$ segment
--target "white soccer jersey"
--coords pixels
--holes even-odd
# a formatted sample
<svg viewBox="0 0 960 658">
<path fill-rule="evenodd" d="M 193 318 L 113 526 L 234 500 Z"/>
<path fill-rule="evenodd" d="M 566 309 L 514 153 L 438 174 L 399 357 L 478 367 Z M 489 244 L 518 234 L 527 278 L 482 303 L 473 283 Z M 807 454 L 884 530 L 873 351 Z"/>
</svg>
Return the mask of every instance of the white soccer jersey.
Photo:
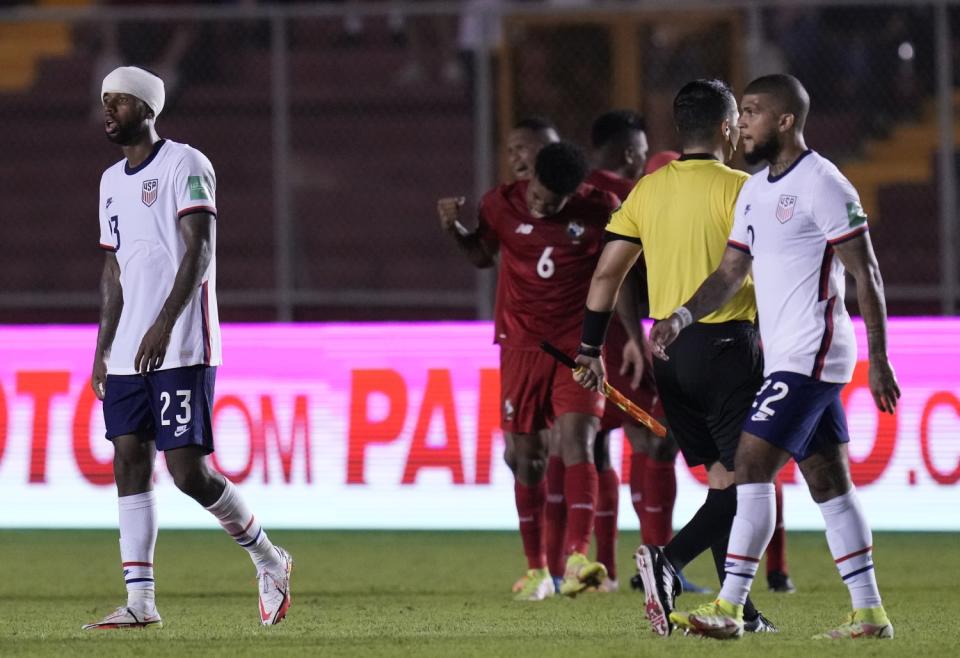
<svg viewBox="0 0 960 658">
<path fill-rule="evenodd" d="M 144 335 L 155 321 L 172 288 L 177 271 L 187 249 L 178 228 L 180 218 L 198 211 L 216 213 L 215 195 L 216 181 L 212 165 L 202 153 L 188 145 L 161 139 L 146 160 L 136 168 L 129 168 L 125 159 L 105 171 L 101 178 L 99 208 L 101 248 L 115 252 L 120 267 L 123 307 L 117 331 L 107 360 L 108 374 L 135 374 L 134 359 Z M 217 365 L 221 364 L 221 345 L 216 296 L 216 229 L 214 225 L 211 244 L 213 255 L 201 282 L 174 326 L 161 370 L 200 364 Z"/>
<path fill-rule="evenodd" d="M 860 235 L 867 230 L 867 220 L 856 191 L 834 164 L 813 151 L 807 151 L 785 173 L 771 178 L 768 167 L 752 176 L 742 188 L 736 205 L 734 223 L 728 244 L 751 255 L 765 365 L 765 375 L 779 371 L 799 373 L 827 382 L 842 383 L 850 381 L 856 362 L 856 345 L 852 323 L 844 304 L 845 283 L 843 266 L 835 256 L 833 246 Z"/>
</svg>

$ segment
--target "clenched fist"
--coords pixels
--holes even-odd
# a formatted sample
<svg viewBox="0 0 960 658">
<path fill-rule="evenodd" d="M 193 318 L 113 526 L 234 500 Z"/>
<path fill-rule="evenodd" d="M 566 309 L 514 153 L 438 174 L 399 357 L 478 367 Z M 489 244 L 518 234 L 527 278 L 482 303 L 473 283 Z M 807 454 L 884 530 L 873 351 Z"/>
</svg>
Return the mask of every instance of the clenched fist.
<svg viewBox="0 0 960 658">
<path fill-rule="evenodd" d="M 459 222 L 461 210 L 465 204 L 466 198 L 462 197 L 448 197 L 439 199 L 437 203 L 437 210 L 441 225 L 442 230 L 446 232 L 455 232 L 459 231 Z"/>
</svg>

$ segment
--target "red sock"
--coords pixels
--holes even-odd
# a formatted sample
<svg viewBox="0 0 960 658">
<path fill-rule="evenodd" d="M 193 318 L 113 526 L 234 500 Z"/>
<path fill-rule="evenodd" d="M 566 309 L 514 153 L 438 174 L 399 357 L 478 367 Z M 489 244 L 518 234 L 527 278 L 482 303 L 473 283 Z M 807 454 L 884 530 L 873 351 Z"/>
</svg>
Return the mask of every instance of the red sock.
<svg viewBox="0 0 960 658">
<path fill-rule="evenodd" d="M 632 504 L 640 523 L 641 535 L 641 541 L 644 543 L 650 543 L 646 536 L 648 523 L 643 500 L 644 484 L 646 473 L 647 454 L 642 452 L 633 452 L 631 456 L 630 469 L 630 476 L 629 480 Z"/>
<path fill-rule="evenodd" d="M 787 572 L 786 551 L 785 530 L 783 518 L 783 495 L 782 486 L 778 478 L 775 482 L 776 522 L 774 533 L 767 548 L 766 555 L 766 568 L 768 574 L 773 571 Z"/>
<path fill-rule="evenodd" d="M 672 516 L 677 488 L 675 466 L 673 461 L 666 462 L 651 460 L 647 460 L 647 471 L 644 486 L 644 507 L 650 527 L 650 543 L 662 547 L 668 543 L 672 535 Z M 646 531 L 644 531 L 646 541 Z"/>
<path fill-rule="evenodd" d="M 564 550 L 564 539 L 566 523 L 566 506 L 564 500 L 564 491 L 565 469 L 562 459 L 557 456 L 550 456 L 548 462 L 546 473 L 546 496 L 544 529 L 547 563 L 551 576 L 560 577 L 564 576 L 566 556 Z"/>
<path fill-rule="evenodd" d="M 515 498 L 519 521 L 519 527 L 523 545 L 529 569 L 543 569 L 546 565 L 546 557 L 544 549 L 542 522 L 546 497 L 546 483 L 542 481 L 536 485 L 531 486 L 523 485 L 518 480 L 515 484 Z"/>
<path fill-rule="evenodd" d="M 567 525 L 564 545 L 568 554 L 575 552 L 587 554 L 593 529 L 598 487 L 598 475 L 593 463 L 581 463 L 566 466 L 564 482 L 564 493 L 567 509 Z"/>
<path fill-rule="evenodd" d="M 609 578 L 615 581 L 616 577 L 616 562 L 617 524 L 619 500 L 619 479 L 616 472 L 612 467 L 598 473 L 598 486 L 597 507 L 594 521 L 597 551 L 597 561 L 606 566 Z"/>
</svg>

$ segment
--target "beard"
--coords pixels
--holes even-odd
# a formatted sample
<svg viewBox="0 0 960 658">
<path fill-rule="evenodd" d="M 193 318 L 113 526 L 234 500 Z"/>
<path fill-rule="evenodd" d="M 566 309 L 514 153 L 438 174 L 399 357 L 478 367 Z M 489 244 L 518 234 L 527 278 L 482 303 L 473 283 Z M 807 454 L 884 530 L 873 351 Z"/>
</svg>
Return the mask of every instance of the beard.
<svg viewBox="0 0 960 658">
<path fill-rule="evenodd" d="M 754 141 L 754 148 L 750 151 L 744 150 L 744 159 L 749 165 L 754 165 L 764 161 L 771 163 L 775 161 L 781 149 L 781 145 L 776 134 L 773 134 L 763 142 Z"/>
<path fill-rule="evenodd" d="M 118 123 L 116 131 L 112 133 L 105 133 L 108 140 L 115 144 L 122 146 L 128 146 L 138 141 L 144 132 L 142 124 L 127 124 L 123 125 Z"/>
</svg>

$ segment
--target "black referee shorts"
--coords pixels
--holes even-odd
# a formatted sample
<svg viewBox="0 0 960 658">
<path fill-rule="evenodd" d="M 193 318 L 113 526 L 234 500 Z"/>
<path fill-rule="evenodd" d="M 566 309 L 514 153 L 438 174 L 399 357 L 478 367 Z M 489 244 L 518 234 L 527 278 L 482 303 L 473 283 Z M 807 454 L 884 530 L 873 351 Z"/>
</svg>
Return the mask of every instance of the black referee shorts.
<svg viewBox="0 0 960 658">
<path fill-rule="evenodd" d="M 666 349 L 669 361 L 654 358 L 654 372 L 668 424 L 689 466 L 706 465 L 719 461 L 730 471 L 734 471 L 734 459 L 743 424 L 763 380 L 763 360 L 758 333 L 753 324 L 742 321 L 715 324 L 695 323 L 681 332 L 676 341 Z"/>
</svg>

